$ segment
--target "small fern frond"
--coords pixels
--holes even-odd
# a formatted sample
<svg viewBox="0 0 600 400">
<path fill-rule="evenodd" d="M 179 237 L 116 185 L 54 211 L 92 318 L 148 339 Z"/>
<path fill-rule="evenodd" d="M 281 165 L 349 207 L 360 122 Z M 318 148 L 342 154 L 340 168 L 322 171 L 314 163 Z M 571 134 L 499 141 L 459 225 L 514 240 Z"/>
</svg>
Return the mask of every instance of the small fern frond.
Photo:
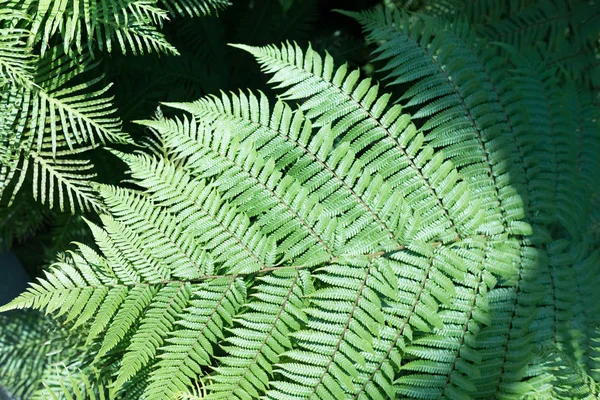
<svg viewBox="0 0 600 400">
<path fill-rule="evenodd" d="M 207 399 L 243 399 L 249 396 L 258 397 L 270 386 L 269 382 L 273 373 L 273 367 L 279 363 L 282 352 L 292 349 L 292 334 L 298 331 L 307 319 L 304 309 L 306 305 L 306 297 L 312 294 L 312 285 L 307 272 L 290 269 L 281 269 L 270 275 L 259 278 L 260 283 L 251 294 L 251 298 L 256 299 L 247 305 L 248 309 L 234 319 L 235 325 L 223 348 L 227 352 L 227 356 L 219 358 L 220 365 L 210 377 L 210 382 L 207 386 L 208 395 L 203 397 Z"/>
<path fill-rule="evenodd" d="M 12 169 L 21 173 L 13 186 L 9 186 L 10 181 L 6 182 L 4 187 L 0 187 L 0 195 L 12 192 L 7 204 L 11 205 L 15 200 L 30 171 L 33 185 L 33 198 L 52 209 L 56 206 L 62 211 L 68 209 L 73 214 L 77 210 L 101 210 L 103 207 L 91 185 L 89 180 L 96 176 L 92 171 L 93 166 L 88 160 L 77 158 L 78 154 L 87 151 L 89 147 L 81 147 L 76 150 L 62 149 L 55 150 L 51 148 L 52 144 L 46 141 L 45 146 L 40 152 L 33 150 L 26 153 L 21 151 L 21 156 Z"/>
<path fill-rule="evenodd" d="M 39 199 L 42 204 L 47 204 L 52 209 L 55 204 L 55 198 L 58 197 L 58 209 L 63 210 L 69 209 L 73 214 L 76 209 L 90 210 L 88 209 L 101 210 L 103 207 L 89 184 L 89 180 L 97 175 L 91 172 L 93 167 L 88 160 L 73 159 L 73 151 L 62 151 L 54 153 L 32 151 L 23 163 L 21 173 L 24 174 L 30 163 L 33 174 L 33 196 L 35 200 Z"/>
<path fill-rule="evenodd" d="M 577 211 L 573 206 L 572 197 L 574 190 L 573 184 L 578 181 L 576 168 L 577 156 L 576 144 L 569 129 L 571 121 L 567 108 L 563 106 L 564 96 L 561 92 L 555 69 L 543 64 L 540 51 L 530 50 L 526 56 L 513 57 L 516 66 L 515 84 L 527 89 L 521 93 L 523 104 L 528 106 L 524 109 L 524 114 L 529 120 L 533 131 L 537 133 L 538 141 L 532 156 L 538 161 L 540 170 L 535 180 L 536 190 L 547 191 L 536 198 L 536 215 L 533 219 L 535 223 L 548 225 L 557 219 L 573 237 L 577 237 L 578 221 Z M 565 178 L 559 179 L 559 174 Z M 594 135 L 590 135 L 590 140 Z"/>
<path fill-rule="evenodd" d="M 558 397 L 566 397 L 576 399 L 583 399 L 590 400 L 598 398 L 600 394 L 600 388 L 593 378 L 589 376 L 582 366 L 575 361 L 572 356 L 554 345 L 543 348 L 538 351 L 538 355 L 545 361 L 548 362 L 549 367 L 555 370 L 554 374 L 556 381 L 554 384 L 554 395 Z"/>
<path fill-rule="evenodd" d="M 173 0 L 159 0 L 160 4 L 168 11 L 170 15 L 177 15 L 195 17 L 207 15 L 231 5 L 230 0 L 195 0 L 191 1 Z"/>
<path fill-rule="evenodd" d="M 213 344 L 222 339 L 224 327 L 231 324 L 239 308 L 245 301 L 246 289 L 242 280 L 234 278 L 221 278 L 201 285 L 195 288 L 189 305 L 176 323 L 181 328 L 171 332 L 165 340 L 167 344 L 161 348 L 162 354 L 160 361 L 156 363 L 154 371 L 150 374 L 149 383 L 143 397 L 152 400 L 161 400 L 175 392 L 185 390 L 192 384 L 195 377 L 203 375 L 201 367 L 211 365 L 211 359 L 213 355 Z"/>
<path fill-rule="evenodd" d="M 111 86 L 96 88 L 102 77 L 89 80 L 87 75 L 94 67 L 89 58 L 81 57 L 72 58 L 58 49 L 52 49 L 37 63 L 33 78 L 24 85 L 11 84 L 4 87 L 1 105 L 3 113 L 0 129 L 0 139 L 4 145 L 0 155 L 0 176 L 4 178 L 0 186 L 0 194 L 11 192 L 12 200 L 28 177 L 28 168 L 33 171 L 33 195 L 52 208 L 56 200 L 61 210 L 69 209 L 72 213 L 77 209 L 101 209 L 88 180 L 93 176 L 91 162 L 79 158 L 80 153 L 108 142 L 129 143 L 130 139 L 121 129 L 121 123 L 112 104 L 112 98 L 105 95 Z M 20 172 L 16 180 L 16 171 Z"/>
<path fill-rule="evenodd" d="M 60 36 L 62 47 L 66 52 L 75 46 L 80 54 L 86 50 L 93 53 L 99 49 L 110 52 L 117 47 L 124 53 L 130 51 L 134 54 L 141 54 L 152 52 L 171 54 L 178 54 L 177 50 L 167 42 L 163 34 L 156 29 L 167 19 L 166 12 L 156 6 L 155 1 L 141 0 L 129 0 L 122 2 L 109 1 L 101 3 L 89 0 L 55 2 L 38 2 L 30 0 L 2 0 L 2 7 L 19 10 L 31 16 L 32 22 L 30 29 L 31 33 L 29 45 L 40 44 L 41 55 L 52 49 L 48 46 L 56 36 Z"/>
<path fill-rule="evenodd" d="M 107 141 L 118 142 L 126 142 L 127 138 L 121 131 L 121 121 L 115 116 L 116 111 L 112 103 L 112 98 L 105 96 L 111 85 L 90 91 L 101 81 L 102 76 L 89 80 L 81 84 L 72 84 L 83 74 L 93 69 L 96 65 L 87 57 L 75 58 L 65 55 L 58 49 L 52 49 L 46 57 L 42 58 L 38 64 L 35 80 L 33 84 L 34 88 L 24 94 L 28 99 L 27 103 L 28 107 L 17 124 L 16 131 L 22 126 L 27 125 L 32 133 L 32 139 L 39 149 L 45 136 L 46 120 L 50 122 L 48 126 L 54 150 L 58 143 L 64 143 L 71 149 L 75 143 L 89 142 L 93 145 Z"/>
<path fill-rule="evenodd" d="M 104 217 L 106 221 L 113 225 L 112 231 L 121 233 L 122 251 L 135 262 L 150 263 L 152 268 L 161 271 L 161 275 L 167 278 L 171 276 L 183 279 L 197 279 L 205 275 L 210 275 L 214 273 L 214 263 L 210 256 L 202 249 L 202 243 L 197 237 L 194 231 L 188 226 L 182 226 L 175 216 L 146 197 L 133 192 L 104 185 L 97 187 L 104 202 L 114 218 Z M 153 237 L 154 246 L 147 248 L 143 254 L 138 254 L 138 250 L 144 248 L 143 243 L 149 235 Z"/>
</svg>

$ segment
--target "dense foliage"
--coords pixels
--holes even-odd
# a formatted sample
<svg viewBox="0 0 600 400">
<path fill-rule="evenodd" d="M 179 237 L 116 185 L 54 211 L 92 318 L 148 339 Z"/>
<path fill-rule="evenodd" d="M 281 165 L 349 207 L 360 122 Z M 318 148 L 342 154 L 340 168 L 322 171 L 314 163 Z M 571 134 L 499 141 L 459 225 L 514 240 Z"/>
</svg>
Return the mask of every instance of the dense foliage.
<svg viewBox="0 0 600 400">
<path fill-rule="evenodd" d="M 201 0 L 105 2 L 83 1 L 0 2 L 0 103 L 0 189 L 3 193 L 3 241 L 20 255 L 35 246 L 46 250 L 22 259 L 39 279 L 6 307 L 0 331 L 0 383 L 16 397 L 37 399 L 74 398 L 347 399 L 598 398 L 600 322 L 596 293 L 600 287 L 599 151 L 600 7 L 592 1 L 516 0 L 341 2 L 291 1 L 233 2 Z M 251 90 L 217 92 L 251 85 Z M 263 71 L 249 67 L 251 56 Z M 314 29 L 329 20 L 327 29 Z"/>
</svg>

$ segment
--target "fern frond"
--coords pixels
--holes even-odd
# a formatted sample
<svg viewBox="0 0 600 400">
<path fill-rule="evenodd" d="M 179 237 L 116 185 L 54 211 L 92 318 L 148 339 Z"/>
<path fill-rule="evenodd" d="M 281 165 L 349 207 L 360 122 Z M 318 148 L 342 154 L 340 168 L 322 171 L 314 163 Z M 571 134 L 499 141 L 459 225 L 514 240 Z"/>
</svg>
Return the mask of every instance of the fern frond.
<svg viewBox="0 0 600 400">
<path fill-rule="evenodd" d="M 173 276 L 184 279 L 195 279 L 214 273 L 214 262 L 207 253 L 202 250 L 202 242 L 197 239 L 195 232 L 188 227 L 182 227 L 177 218 L 165 209 L 158 206 L 145 196 L 141 196 L 133 192 L 103 185 L 99 187 L 99 192 L 111 213 L 116 219 L 104 218 L 108 225 L 112 225 L 111 230 L 120 235 L 122 244 L 121 249 L 131 260 L 141 263 L 149 263 L 165 277 Z M 154 244 L 151 248 L 146 248 L 143 254 L 138 254 L 139 249 L 144 249 L 143 243 L 151 236 Z"/>
<path fill-rule="evenodd" d="M 57 365 L 54 369 L 53 374 L 49 373 L 45 378 L 43 382 L 44 388 L 37 391 L 33 395 L 32 400 L 56 400 L 60 398 L 65 398 L 71 400 L 112 400 L 116 398 L 111 395 L 109 391 L 102 382 L 91 382 L 84 372 L 80 370 L 72 371 L 65 365 Z"/>
<path fill-rule="evenodd" d="M 334 71 L 333 59 L 328 55 L 325 59 L 310 49 L 304 54 L 298 46 L 285 45 L 280 49 L 273 46 L 258 48 L 239 46 L 255 55 L 266 71 L 274 73 L 271 81 L 279 83 L 281 87 L 289 87 L 283 96 L 288 99 L 309 98 L 300 107 L 307 112 L 307 117 L 316 119 L 317 126 L 337 122 L 331 126 L 332 135 L 354 152 L 362 155 L 360 159 L 365 170 L 378 172 L 403 197 L 413 199 L 418 206 L 418 212 L 427 209 L 433 225 L 453 228 L 450 235 L 442 240 L 452 240 L 458 236 L 473 232 L 474 226 L 492 232 L 498 228 L 481 226 L 482 211 L 466 195 L 465 184 L 461 183 L 451 163 L 445 160 L 442 152 L 435 154 L 430 146 L 422 146 L 424 136 L 417 132 L 407 115 L 401 113 L 401 108 L 397 105 L 386 110 L 390 95 L 377 96 L 378 86 L 372 86 L 369 79 L 359 81 L 359 71 L 348 73 L 345 65 Z M 404 180 L 409 180 L 415 184 L 398 186 Z M 372 147 L 368 147 L 376 140 L 382 144 Z M 369 135 L 359 135 L 359 132 L 369 132 Z M 388 159 L 401 160 L 389 163 Z"/>
<path fill-rule="evenodd" d="M 537 213 L 533 221 L 540 224 L 550 224 L 556 220 L 566 228 L 572 237 L 577 237 L 577 222 L 579 218 L 576 210 L 572 205 L 572 194 L 576 189 L 573 184 L 577 182 L 576 162 L 577 158 L 576 142 L 572 140 L 572 135 L 569 131 L 570 120 L 568 110 L 563 105 L 564 97 L 557 80 L 556 71 L 541 62 L 541 53 L 532 50 L 527 53 L 527 57 L 513 57 L 516 67 L 515 83 L 523 88 L 522 97 L 522 102 L 526 107 L 523 114 L 530 120 L 530 124 L 539 137 L 539 141 L 532 156 L 539 162 L 539 174 L 535 181 L 536 189 L 542 191 L 546 187 L 549 192 L 539 197 L 540 201 L 535 206 Z"/>
<path fill-rule="evenodd" d="M 482 358 L 478 364 L 480 375 L 472 380 L 477 389 L 474 396 L 478 398 L 487 398 L 498 395 L 509 396 L 513 393 L 522 393 L 524 387 L 532 388 L 524 382 L 528 374 L 537 379 L 539 373 L 528 370 L 528 365 L 532 360 L 532 350 L 537 343 L 531 330 L 546 289 L 540 279 L 540 270 L 548 263 L 546 252 L 531 246 L 522 245 L 518 257 L 515 261 L 519 267 L 518 274 L 515 278 L 491 290 L 487 296 L 490 318 L 489 323 L 476 334 L 474 346 Z"/>
<path fill-rule="evenodd" d="M 514 234 L 525 233 L 529 230 L 518 221 L 523 219 L 521 198 L 511 185 L 515 178 L 509 174 L 511 164 L 520 162 L 510 159 L 519 154 L 516 148 L 514 139 L 509 141 L 507 136 L 518 137 L 513 127 L 515 121 L 507 112 L 498 95 L 508 90 L 493 72 L 503 60 L 497 57 L 482 43 L 477 42 L 467 24 L 455 21 L 448 27 L 433 19 L 425 17 L 411 18 L 405 14 L 380 11 L 354 15 L 369 34 L 369 40 L 382 43 L 377 49 L 378 59 L 390 60 L 384 69 L 388 71 L 386 78 L 392 80 L 391 84 L 411 84 L 410 88 L 403 94 L 402 99 L 410 99 L 406 106 L 419 106 L 414 118 L 428 118 L 421 129 L 426 133 L 426 141 L 436 148 L 442 148 L 470 184 L 475 188 L 479 198 L 486 206 L 488 219 L 496 220 L 501 219 Z M 442 29 L 445 34 L 437 35 Z"/>
<path fill-rule="evenodd" d="M 126 382 L 130 380 L 133 376 L 150 363 L 163 343 L 168 334 L 174 327 L 174 323 L 182 312 L 191 295 L 190 285 L 173 283 L 165 286 L 157 293 L 152 304 L 145 312 L 140 326 L 131 339 L 130 344 L 123 358 L 123 364 L 113 386 L 118 390 Z"/>
<path fill-rule="evenodd" d="M 47 203 L 50 209 L 54 207 L 56 197 L 58 197 L 58 209 L 63 210 L 69 208 L 72 214 L 77 209 L 87 210 L 92 209 L 99 210 L 103 208 L 89 184 L 89 180 L 96 175 L 90 171 L 93 167 L 88 160 L 72 159 L 73 151 L 44 152 L 31 151 L 21 167 L 21 173 L 24 174 L 30 163 L 33 174 L 33 196 L 35 200 L 39 199 L 42 204 Z"/>
<path fill-rule="evenodd" d="M 489 23 L 479 29 L 482 34 L 495 41 L 499 41 L 510 44 L 522 49 L 538 44 L 543 44 L 547 51 L 555 50 L 559 45 L 570 34 L 579 34 L 583 32 L 579 28 L 582 22 L 590 18 L 598 20 L 598 15 L 595 5 L 585 2 L 575 2 L 567 0 L 552 0 L 550 1 L 536 1 L 526 7 L 523 7 L 515 13 Z"/>
<path fill-rule="evenodd" d="M 167 19 L 166 12 L 156 6 L 155 1 L 141 0 L 129 0 L 120 2 L 110 1 L 99 3 L 92 0 L 76 0 L 56 2 L 38 2 L 30 0 L 2 0 L 2 7 L 19 10 L 28 14 L 32 18 L 30 45 L 40 44 L 41 55 L 50 50 L 49 45 L 56 36 L 61 36 L 62 47 L 66 51 L 76 46 L 80 54 L 85 49 L 92 53 L 98 49 L 110 52 L 117 46 L 123 54 L 130 51 L 134 54 L 152 52 L 171 54 L 178 54 L 176 49 L 166 41 L 165 36 L 156 29 Z"/>
<path fill-rule="evenodd" d="M 337 219 L 337 230 L 346 229 L 347 233 L 340 241 L 350 240 L 347 246 L 357 252 L 370 252 L 380 243 L 385 248 L 394 249 L 399 243 L 392 240 L 394 227 L 402 218 L 399 195 L 393 193 L 376 172 L 358 177 L 364 167 L 346 145 L 332 151 L 333 143 L 328 125 L 313 135 L 311 122 L 300 113 L 295 113 L 282 102 L 278 102 L 269 114 L 269 104 L 266 97 L 232 97 L 232 99 L 223 96 L 222 100 L 207 98 L 191 104 L 167 104 L 174 107 L 188 110 L 198 118 L 222 128 L 235 130 L 242 129 L 241 137 L 256 143 L 257 152 L 266 159 L 273 158 L 276 169 L 289 169 L 288 174 L 313 193 L 313 197 L 329 210 L 323 215 L 344 216 L 342 220 Z M 356 237 L 361 230 L 370 233 Z M 366 211 L 368 218 L 360 217 Z M 396 210 L 391 205 L 399 205 Z"/>
<path fill-rule="evenodd" d="M 310 318 L 306 330 L 296 332 L 290 335 L 298 342 L 296 348 L 283 353 L 284 361 L 279 363 L 277 373 L 289 380 L 271 382 L 272 390 L 266 392 L 267 398 L 277 399 L 282 398 L 298 399 L 311 398 L 344 398 L 357 392 L 356 384 L 363 384 L 367 374 L 360 376 L 357 367 L 366 363 L 362 352 L 372 353 L 372 341 L 383 328 L 385 317 L 381 309 L 381 303 L 396 299 L 396 282 L 386 280 L 390 275 L 381 270 L 378 262 L 366 258 L 342 259 L 318 270 L 314 277 L 324 286 L 309 295 L 310 305 L 304 310 Z M 390 300 L 387 295 L 393 296 Z"/>
<path fill-rule="evenodd" d="M 164 138 L 166 147 L 179 158 L 186 160 L 185 168 L 194 175 L 203 178 L 218 175 L 213 184 L 222 193 L 224 198 L 250 217 L 256 217 L 263 233 L 282 243 L 277 246 L 283 261 L 295 260 L 300 264 L 312 263 L 316 264 L 333 258 L 337 220 L 324 216 L 325 208 L 296 180 L 291 177 L 285 180 L 272 159 L 266 161 L 258 154 L 252 142 L 248 140 L 242 142 L 236 134 L 226 130 L 217 131 L 186 119 L 182 121 L 161 120 L 157 121 L 146 121 L 142 123 L 154 129 Z"/>
<path fill-rule="evenodd" d="M 65 148 L 54 149 L 47 139 L 40 151 L 31 150 L 26 155 L 23 150 L 13 170 L 21 172 L 14 186 L 9 186 L 10 182 L 5 182 L 5 186 L 0 188 L 0 194 L 12 192 L 9 203 L 13 203 L 21 187 L 28 176 L 28 171 L 31 171 L 31 178 L 33 185 L 33 198 L 52 209 L 57 205 L 60 210 L 70 210 L 72 214 L 77 210 L 101 210 L 103 207 L 90 183 L 90 179 L 96 176 L 92 171 L 93 165 L 87 160 L 76 157 L 81 153 L 91 149 L 88 147 L 81 147 L 76 150 L 72 150 Z"/>
<path fill-rule="evenodd" d="M 549 346 L 539 350 L 539 356 L 547 360 L 550 366 L 557 371 L 554 374 L 556 380 L 553 394 L 557 397 L 561 397 L 579 399 L 594 399 L 598 397 L 600 393 L 600 389 L 598 385 L 574 359 L 571 355 L 563 351 L 556 346 Z"/>
<path fill-rule="evenodd" d="M 191 1 L 173 0 L 160 0 L 160 2 L 171 15 L 177 15 L 194 17 L 206 15 L 224 8 L 232 4 L 227 0 L 195 0 Z"/>
<path fill-rule="evenodd" d="M 232 205 L 228 205 L 223 197 L 209 184 L 188 174 L 166 159 L 159 160 L 142 155 L 129 155 L 121 154 L 121 158 L 128 163 L 134 178 L 151 193 L 158 205 L 170 207 L 172 211 L 178 213 L 182 226 L 193 231 L 197 239 L 213 250 L 213 255 L 215 262 L 223 263 L 223 269 L 231 273 L 248 273 L 275 265 L 276 245 L 273 239 L 262 234 L 259 227 L 251 222 L 245 214 L 240 212 Z"/>
<path fill-rule="evenodd" d="M 85 57 L 74 59 L 57 49 L 52 49 L 47 56 L 41 59 L 38 65 L 34 85 L 38 90 L 33 89 L 25 94 L 28 98 L 28 105 L 31 114 L 25 113 L 18 124 L 28 125 L 38 149 L 42 144 L 47 119 L 54 150 L 59 142 L 64 142 L 71 149 L 74 143 L 80 144 L 85 141 L 94 144 L 108 141 L 117 142 L 127 142 L 126 135 L 120 131 L 121 125 L 120 120 L 115 116 L 116 111 L 112 104 L 112 98 L 105 96 L 111 85 L 99 89 L 89 90 L 101 81 L 102 76 L 74 85 L 79 76 L 93 69 L 96 65 Z M 60 131 L 62 138 L 57 137 Z"/>
<path fill-rule="evenodd" d="M 121 130 L 121 123 L 112 104 L 112 98 L 105 95 L 111 86 L 96 88 L 102 77 L 89 80 L 87 75 L 94 67 L 89 58 L 83 57 L 72 58 L 58 49 L 52 49 L 37 63 L 34 77 L 23 86 L 12 84 L 4 88 L 1 105 L 3 113 L 0 130 L 0 139 L 5 146 L 0 153 L 0 176 L 4 178 L 0 186 L 0 194 L 11 193 L 12 200 L 25 181 L 29 167 L 33 172 L 34 197 L 39 197 L 42 203 L 48 203 L 52 209 L 56 199 L 60 210 L 70 209 L 72 213 L 77 209 L 101 209 L 88 180 L 92 175 L 90 162 L 77 156 L 83 152 L 108 141 L 126 143 L 131 140 Z M 15 173 L 20 172 L 16 180 Z"/>
<path fill-rule="evenodd" d="M 391 78 L 407 90 L 401 101 L 416 114 L 410 116 L 374 83 L 344 66 L 336 69 L 332 58 L 292 45 L 257 47 L 239 46 L 252 53 L 285 91 L 282 98 L 271 103 L 263 93 L 220 94 L 189 103 L 166 103 L 194 116 L 139 121 L 157 134 L 156 147 L 145 154 L 114 153 L 128 164 L 135 190 L 96 185 L 107 209 L 100 226 L 89 223 L 100 254 L 84 244 L 4 309 L 31 307 L 55 313 L 76 327 L 86 326 L 95 367 L 111 368 L 116 395 L 162 400 L 186 393 L 199 379 L 207 384 L 205 398 L 329 399 L 334 398 L 553 398 L 594 396 L 599 336 L 593 292 L 597 290 L 598 249 L 593 225 L 596 200 L 590 192 L 598 184 L 594 171 L 598 127 L 593 98 L 578 97 L 575 84 L 559 90 L 560 74 L 541 60 L 541 53 L 520 54 L 476 38 L 464 20 L 449 22 L 431 18 L 379 12 L 357 15 L 368 28 Z M 535 352 L 550 342 L 573 359 L 544 358 Z M 526 2 L 516 1 L 501 13 L 522 9 Z M 283 99 L 299 100 L 298 110 L 292 109 Z"/>
<path fill-rule="evenodd" d="M 202 366 L 208 366 L 213 355 L 213 343 L 223 338 L 223 330 L 226 325 L 230 325 L 241 304 L 245 303 L 246 289 L 242 280 L 234 278 L 221 278 L 201 285 L 193 290 L 192 298 L 188 307 L 176 323 L 181 328 L 173 331 L 165 340 L 167 344 L 161 348 L 162 354 L 149 378 L 149 384 L 144 394 L 144 398 L 160 400 L 173 393 L 184 390 L 192 384 L 196 376 L 202 376 Z"/>
<path fill-rule="evenodd" d="M 306 297 L 312 294 L 312 286 L 308 272 L 282 269 L 268 276 L 262 277 L 251 296 L 255 300 L 248 303 L 248 310 L 234 319 L 235 327 L 231 329 L 224 349 L 228 355 L 219 359 L 220 365 L 210 377 L 211 383 L 207 385 L 208 394 L 203 398 L 210 399 L 244 399 L 250 397 L 259 397 L 268 387 L 274 368 L 279 362 L 281 353 L 292 348 L 292 335 L 299 330 L 307 318 L 304 309 L 306 305 Z"/>
<path fill-rule="evenodd" d="M 7 84 L 21 84 L 25 85 L 32 80 L 33 64 L 35 57 L 32 55 L 33 49 L 28 45 L 30 34 L 26 29 L 16 28 L 13 21 L 19 18 L 26 20 L 26 15 L 14 10 L 0 9 L 0 89 Z"/>
<path fill-rule="evenodd" d="M 577 226 L 588 226 L 587 220 L 593 211 L 592 199 L 599 184 L 597 171 L 600 167 L 598 158 L 596 157 L 597 151 L 600 147 L 600 138 L 597 134 L 600 130 L 600 115 L 592 97 L 584 91 L 572 81 L 568 81 L 564 92 L 565 96 L 563 101 L 568 110 L 569 122 L 568 128 L 571 133 L 571 139 L 574 150 L 572 154 L 573 159 L 571 162 L 575 169 L 576 179 L 571 184 L 571 195 L 577 200 L 574 206 L 578 207 L 574 216 L 577 220 Z M 585 235 L 587 239 L 592 232 L 587 230 L 583 232 L 576 232 Z M 593 238 L 598 238 L 592 234 Z"/>
<path fill-rule="evenodd" d="M 72 355 L 71 348 L 76 342 L 68 336 L 68 332 L 54 321 L 34 311 L 21 311 L 3 315 L 0 319 L 2 323 L 0 329 L 0 384 L 12 396 L 19 398 L 30 398 L 39 387 L 45 372 L 52 369 L 52 365 L 65 359 Z"/>
</svg>

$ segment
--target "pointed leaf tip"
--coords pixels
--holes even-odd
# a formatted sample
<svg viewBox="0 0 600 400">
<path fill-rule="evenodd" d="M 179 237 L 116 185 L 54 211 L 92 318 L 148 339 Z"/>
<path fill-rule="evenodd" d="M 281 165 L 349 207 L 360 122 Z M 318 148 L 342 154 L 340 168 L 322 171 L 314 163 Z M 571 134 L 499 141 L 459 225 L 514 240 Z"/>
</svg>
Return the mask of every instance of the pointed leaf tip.
<svg viewBox="0 0 600 400">
<path fill-rule="evenodd" d="M 247 45 L 243 44 L 235 43 L 228 43 L 228 47 L 229 46 L 243 50 L 253 54 L 258 50 L 258 47 L 254 46 Z"/>
<path fill-rule="evenodd" d="M 358 19 L 360 15 L 360 13 L 352 11 L 339 9 L 333 9 L 332 11 L 349 17 L 354 19 Z"/>
</svg>

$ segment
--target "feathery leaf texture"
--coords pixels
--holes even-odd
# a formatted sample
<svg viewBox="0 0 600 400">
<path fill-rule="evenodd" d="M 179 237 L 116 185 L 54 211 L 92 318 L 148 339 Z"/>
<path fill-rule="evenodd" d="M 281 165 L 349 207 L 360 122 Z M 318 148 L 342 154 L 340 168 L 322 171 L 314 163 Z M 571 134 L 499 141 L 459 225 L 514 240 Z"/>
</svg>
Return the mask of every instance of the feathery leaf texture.
<svg viewBox="0 0 600 400">
<path fill-rule="evenodd" d="M 35 75 L 26 81 L 23 87 L 20 82 L 7 83 L 7 90 L 2 92 L 2 142 L 7 146 L 0 155 L 0 179 L 0 194 L 9 194 L 13 200 L 27 176 L 27 171 L 31 168 L 33 172 L 34 197 L 53 207 L 57 199 L 60 210 L 90 209 L 101 210 L 101 206 L 89 183 L 91 176 L 92 163 L 78 156 L 83 152 L 109 142 L 127 142 L 131 139 L 121 131 L 121 123 L 111 102 L 111 98 L 105 96 L 110 86 L 97 88 L 102 77 L 73 85 L 95 67 L 88 56 L 73 59 L 57 48 L 37 62 Z"/>
<path fill-rule="evenodd" d="M 92 52 L 102 50 L 110 52 L 116 47 L 123 53 L 130 51 L 134 53 L 159 52 L 170 54 L 177 54 L 177 50 L 166 41 L 163 34 L 156 29 L 167 18 L 166 11 L 157 7 L 154 1 L 142 0 L 129 0 L 121 2 L 110 1 L 100 2 L 88 0 L 77 0 L 57 2 L 37 2 L 30 0 L 3 0 L 1 4 L 2 8 L 11 8 L 19 10 L 30 16 L 32 23 L 30 30 L 31 34 L 29 44 L 41 43 L 41 55 L 50 50 L 49 45 L 54 37 L 60 35 L 62 40 L 62 47 L 65 51 L 74 46 L 80 52 L 84 50 Z"/>
<path fill-rule="evenodd" d="M 401 86 L 404 94 L 397 102 L 376 83 L 343 65 L 335 68 L 333 58 L 293 44 L 259 47 L 234 45 L 251 53 L 283 94 L 274 102 L 262 93 L 244 92 L 204 97 L 192 103 L 165 103 L 190 115 L 138 121 L 158 134 L 161 152 L 113 153 L 128 164 L 131 175 L 130 188 L 94 185 L 106 209 L 101 226 L 88 222 L 100 252 L 82 244 L 23 294 L 1 309 L 40 308 L 88 331 L 87 344 L 95 348 L 94 366 L 115 368 L 112 392 L 147 399 L 180 397 L 201 380 L 205 399 L 239 399 L 522 398 L 527 396 L 592 398 L 597 394 L 598 322 L 593 294 L 598 285 L 598 243 L 590 191 L 596 184 L 594 153 L 600 138 L 594 99 L 577 95 L 577 82 L 570 80 L 561 92 L 561 73 L 542 62 L 540 49 L 523 51 L 495 46 L 475 35 L 465 19 L 454 20 L 383 10 L 352 15 L 364 26 L 391 88 Z"/>
<path fill-rule="evenodd" d="M 130 142 L 128 135 L 121 131 L 121 123 L 109 92 L 111 84 L 103 86 L 104 75 L 96 73 L 97 55 L 118 50 L 123 53 L 144 54 L 151 52 L 178 55 L 177 51 L 159 30 L 168 15 L 204 16 L 228 5 L 226 0 L 165 1 L 147 0 L 106 1 L 86 0 L 45 1 L 19 0 L 0 0 L 0 197 L 7 198 L 10 206 L 24 183 L 33 179 L 33 195 L 51 208 L 57 203 L 61 211 L 100 211 L 102 207 L 90 183 L 92 164 L 84 159 L 83 152 L 107 143 L 119 143 Z M 31 168 L 33 177 L 28 172 Z"/>
</svg>

